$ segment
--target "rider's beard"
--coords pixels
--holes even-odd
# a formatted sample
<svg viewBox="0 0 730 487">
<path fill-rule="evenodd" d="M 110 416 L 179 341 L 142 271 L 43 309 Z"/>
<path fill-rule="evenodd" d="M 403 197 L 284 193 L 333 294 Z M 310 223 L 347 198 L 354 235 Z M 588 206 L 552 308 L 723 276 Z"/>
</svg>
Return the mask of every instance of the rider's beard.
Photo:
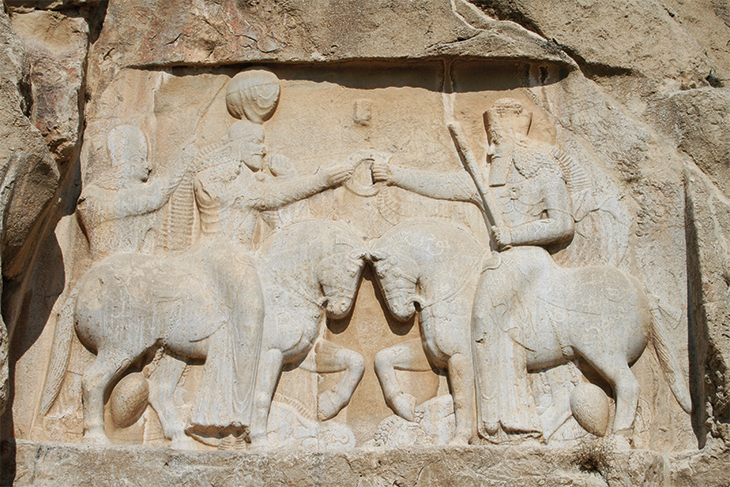
<svg viewBox="0 0 730 487">
<path fill-rule="evenodd" d="M 505 155 L 504 154 L 492 156 L 491 159 L 490 177 L 489 186 L 502 186 L 506 184 L 509 173 L 512 163 L 512 151 L 509 151 L 509 154 Z"/>
</svg>

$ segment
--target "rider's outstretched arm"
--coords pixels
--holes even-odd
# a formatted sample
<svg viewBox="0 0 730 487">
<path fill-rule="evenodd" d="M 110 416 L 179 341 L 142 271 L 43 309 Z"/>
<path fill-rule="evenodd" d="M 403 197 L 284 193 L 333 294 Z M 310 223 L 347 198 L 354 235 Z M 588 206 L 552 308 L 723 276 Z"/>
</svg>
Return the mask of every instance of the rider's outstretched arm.
<svg viewBox="0 0 730 487">
<path fill-rule="evenodd" d="M 339 185 L 351 176 L 354 168 L 353 164 L 336 164 L 326 168 L 311 176 L 266 183 L 263 183 L 261 194 L 254 200 L 253 207 L 259 211 L 263 211 L 277 209 L 294 202 L 302 200 L 329 188 Z"/>
<path fill-rule="evenodd" d="M 277 209 L 289 204 L 312 196 L 330 187 L 325 176 L 321 173 L 310 176 L 287 180 L 274 183 L 267 183 L 262 195 L 255 200 L 253 207 L 259 211 L 264 211 Z"/>
<path fill-rule="evenodd" d="M 474 184 L 470 176 L 465 172 L 439 173 L 393 166 L 389 166 L 391 178 L 389 183 L 424 196 L 444 200 L 468 202 L 480 204 L 480 200 Z"/>
</svg>

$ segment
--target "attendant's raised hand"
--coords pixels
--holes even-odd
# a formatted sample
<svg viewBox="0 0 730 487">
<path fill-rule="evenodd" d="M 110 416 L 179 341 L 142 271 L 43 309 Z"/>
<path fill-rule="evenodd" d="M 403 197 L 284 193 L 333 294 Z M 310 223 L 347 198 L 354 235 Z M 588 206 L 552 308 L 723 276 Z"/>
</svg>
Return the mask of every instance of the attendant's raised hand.
<svg viewBox="0 0 730 487">
<path fill-rule="evenodd" d="M 384 182 L 388 185 L 394 184 L 393 174 L 388 163 L 376 161 L 372 166 L 372 178 L 375 183 Z"/>
</svg>

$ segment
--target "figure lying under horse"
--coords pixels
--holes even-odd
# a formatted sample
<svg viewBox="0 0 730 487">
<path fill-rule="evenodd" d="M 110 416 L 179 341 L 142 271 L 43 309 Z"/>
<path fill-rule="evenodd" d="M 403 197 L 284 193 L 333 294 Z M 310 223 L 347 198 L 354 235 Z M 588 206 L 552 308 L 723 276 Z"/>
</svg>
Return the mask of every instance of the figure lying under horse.
<svg viewBox="0 0 730 487">
<path fill-rule="evenodd" d="M 539 247 L 524 247 L 507 250 L 496 257 L 466 232 L 451 225 L 426 220 L 404 221 L 390 230 L 373 245 L 370 256 L 388 307 L 396 319 L 407 320 L 420 309 L 422 339 L 409 341 L 381 351 L 376 357 L 376 370 L 387 401 L 399 416 L 412 421 L 416 400 L 401 390 L 394 373 L 395 369 L 411 370 L 415 349 L 422 346 L 433 365 L 448 368 L 456 418 L 456 443 L 467 442 L 474 434 L 472 402 L 475 396 L 472 348 L 482 337 L 471 337 L 472 305 L 480 272 L 489 272 L 499 265 L 510 265 L 518 275 L 525 276 L 520 289 L 512 289 L 520 295 L 521 310 L 532 320 L 524 334 L 528 371 L 557 366 L 580 356 L 608 381 L 614 391 L 617 406 L 613 430 L 617 432 L 631 427 L 635 417 L 639 395 L 638 382 L 628 366 L 639 358 L 649 341 L 653 341 L 658 357 L 675 397 L 686 412 L 692 410 L 689 393 L 676 358 L 671 352 L 655 304 L 637 279 L 615 268 L 594 266 L 575 268 L 560 268 L 545 250 Z M 491 375 L 480 380 L 501 380 Z M 480 427 L 480 434 L 487 436 L 486 428 Z M 488 411 L 479 420 L 484 421 Z"/>
<path fill-rule="evenodd" d="M 159 347 L 184 359 L 210 360 L 209 348 L 216 335 L 228 332 L 229 311 L 219 302 L 196 262 L 183 255 L 165 258 L 139 254 L 119 254 L 96 264 L 80 281 L 74 293 L 73 318 L 60 316 L 54 339 L 54 349 L 42 401 L 42 413 L 48 410 L 57 395 L 68 360 L 72 323 L 81 342 L 98 355 L 83 375 L 84 435 L 88 441 L 107 441 L 103 424 L 104 394 L 135 360 Z M 256 441 L 265 442 L 267 417 L 275 385 L 284 365 L 300 361 L 316 343 L 324 312 L 335 319 L 346 315 L 353 304 L 364 262 L 365 247 L 346 225 L 328 221 L 307 221 L 293 224 L 265 240 L 255 255 L 265 303 L 264 332 L 256 390 L 251 391 L 254 409 L 249 426 L 245 420 L 240 426 Z M 346 371 L 335 388 L 320 395 L 319 416 L 324 419 L 331 417 L 347 404 L 364 371 L 364 361 L 359 354 L 322 340 L 319 345 L 326 360 L 318 360 L 325 372 Z M 173 446 L 187 446 L 191 440 L 184 434 L 186 426 L 170 400 L 186 364 L 183 360 L 163 357 L 151 382 L 149 400 L 158 413 L 166 435 L 173 440 Z M 213 401 L 224 399 L 211 397 L 201 399 Z M 223 353 L 215 360 L 226 360 Z"/>
</svg>

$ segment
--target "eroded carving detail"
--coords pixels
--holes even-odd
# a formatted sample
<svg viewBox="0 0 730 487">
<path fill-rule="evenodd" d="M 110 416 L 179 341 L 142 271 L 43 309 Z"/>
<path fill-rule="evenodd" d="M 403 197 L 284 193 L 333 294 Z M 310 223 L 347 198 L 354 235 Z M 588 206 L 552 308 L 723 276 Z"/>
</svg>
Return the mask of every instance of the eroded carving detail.
<svg viewBox="0 0 730 487">
<path fill-rule="evenodd" d="M 489 148 L 485 162 L 477 162 L 458 123 L 446 120 L 465 170 L 446 174 L 390 165 L 393 149 L 338 152 L 344 162 L 305 171 L 290 158 L 268 152 L 264 125 L 277 109 L 281 87 L 277 76 L 263 69 L 250 69 L 236 75 L 226 87 L 225 106 L 232 117 L 221 140 L 198 150 L 194 142 L 186 143 L 164 174 L 150 174 L 146 136 L 138 129 L 124 124 L 107 136 L 113 170 L 86 186 L 77 213 L 88 237 L 95 264 L 73 288 L 59 318 L 41 413 L 49 411 L 65 371 L 73 330 L 95 357 L 83 376 L 84 437 L 90 441 L 108 442 L 104 398 L 111 391 L 107 411 L 118 429 L 134 425 L 150 404 L 159 419 L 156 434 L 180 448 L 242 448 L 247 446 L 354 447 L 358 412 L 351 408 L 330 422 L 348 405 L 371 359 L 387 405 L 398 415 L 378 419 L 356 442 L 371 446 L 466 444 L 480 437 L 492 443 L 531 437 L 547 441 L 571 414 L 592 434 L 606 434 L 609 406 L 586 399 L 586 394 L 606 399 L 582 379 L 571 361 L 581 358 L 607 379 L 617 401 L 612 433 L 630 431 L 636 414 L 639 385 L 629 366 L 652 340 L 672 389 L 685 411 L 691 406 L 680 368 L 668 345 L 657 306 L 640 281 L 618 268 L 587 264 L 621 263 L 622 256 L 593 251 L 607 229 L 595 230 L 615 201 L 598 203 L 594 183 L 582 166 L 560 149 L 531 139 L 532 116 L 516 98 L 498 99 L 486 113 Z M 420 336 L 386 347 L 377 337 L 371 356 L 322 325 L 327 318 L 342 319 L 352 329 L 362 324 L 348 318 L 368 260 L 391 316 L 405 322 L 416 314 Z M 357 98 L 345 107 L 344 123 L 352 123 L 358 138 L 377 129 L 383 108 L 373 119 L 371 98 Z M 302 403 L 276 389 L 284 370 L 339 374 L 329 380 L 311 374 Z M 402 373 L 430 374 L 433 391 L 418 400 Z M 170 201 L 165 248 L 152 246 L 159 219 L 156 212 Z M 537 405 L 527 373 L 538 371 L 548 392 Z M 487 231 L 477 231 L 468 210 L 485 221 Z M 326 198 L 335 215 L 316 207 Z M 182 394 L 187 371 L 197 374 Z M 348 221 L 323 221 L 311 216 Z"/>
</svg>

